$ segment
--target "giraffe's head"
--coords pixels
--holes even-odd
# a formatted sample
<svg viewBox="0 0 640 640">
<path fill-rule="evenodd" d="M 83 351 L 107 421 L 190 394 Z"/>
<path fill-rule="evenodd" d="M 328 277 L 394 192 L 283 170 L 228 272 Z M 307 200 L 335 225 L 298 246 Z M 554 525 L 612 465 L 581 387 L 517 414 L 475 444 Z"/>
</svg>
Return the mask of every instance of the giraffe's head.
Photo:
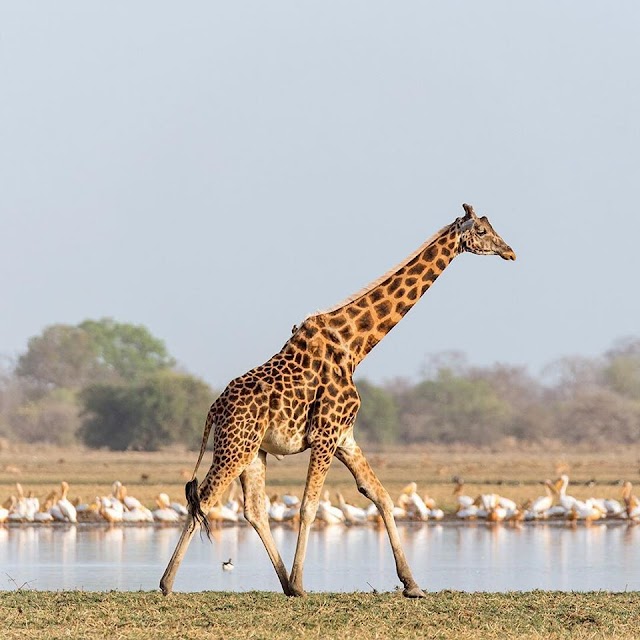
<svg viewBox="0 0 640 640">
<path fill-rule="evenodd" d="M 498 255 L 507 260 L 516 260 L 516 254 L 495 231 L 489 222 L 486 216 L 478 217 L 475 213 L 472 206 L 467 204 L 462 204 L 466 214 L 458 220 L 460 231 L 460 241 L 461 251 L 468 251 L 480 255 Z"/>
</svg>

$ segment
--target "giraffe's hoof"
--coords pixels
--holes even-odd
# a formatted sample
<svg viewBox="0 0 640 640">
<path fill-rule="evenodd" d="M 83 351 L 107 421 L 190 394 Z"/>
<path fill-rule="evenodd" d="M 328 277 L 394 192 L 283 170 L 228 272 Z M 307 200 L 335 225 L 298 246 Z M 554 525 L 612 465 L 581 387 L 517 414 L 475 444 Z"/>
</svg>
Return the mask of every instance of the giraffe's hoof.
<svg viewBox="0 0 640 640">
<path fill-rule="evenodd" d="M 403 590 L 403 596 L 407 598 L 425 598 L 426 594 L 416 585 L 412 587 L 408 587 Z"/>
<path fill-rule="evenodd" d="M 295 587 L 295 586 L 290 584 L 289 587 L 288 593 L 286 593 L 287 596 L 292 597 L 305 597 L 306 593 L 303 588 L 299 587 Z"/>
</svg>

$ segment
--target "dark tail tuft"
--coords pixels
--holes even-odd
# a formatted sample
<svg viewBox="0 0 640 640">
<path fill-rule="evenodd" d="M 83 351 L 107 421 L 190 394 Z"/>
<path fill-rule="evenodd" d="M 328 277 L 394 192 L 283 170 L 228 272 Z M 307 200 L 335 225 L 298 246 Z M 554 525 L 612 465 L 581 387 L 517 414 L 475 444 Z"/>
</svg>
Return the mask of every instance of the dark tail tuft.
<svg viewBox="0 0 640 640">
<path fill-rule="evenodd" d="M 208 519 L 205 513 L 202 511 L 200 501 L 198 490 L 198 480 L 195 478 L 185 484 L 185 494 L 188 506 L 188 510 L 190 514 L 205 532 L 208 538 L 210 539 L 210 529 Z"/>
</svg>

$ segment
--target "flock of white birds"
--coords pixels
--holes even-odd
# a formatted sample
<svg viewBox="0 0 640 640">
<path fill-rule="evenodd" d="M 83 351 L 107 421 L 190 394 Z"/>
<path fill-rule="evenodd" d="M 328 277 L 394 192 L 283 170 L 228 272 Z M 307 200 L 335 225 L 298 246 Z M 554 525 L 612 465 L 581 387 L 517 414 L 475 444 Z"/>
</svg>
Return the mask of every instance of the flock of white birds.
<svg viewBox="0 0 640 640">
<path fill-rule="evenodd" d="M 555 482 L 544 480 L 545 494 L 534 500 L 530 500 L 519 506 L 514 501 L 496 494 L 482 494 L 474 498 L 462 493 L 463 483 L 458 483 L 455 490 L 458 504 L 457 517 L 464 519 L 485 519 L 489 521 L 527 521 L 553 519 L 564 519 L 570 521 L 581 521 L 590 522 L 609 518 L 626 519 L 635 522 L 640 521 L 640 502 L 636 496 L 632 494 L 632 484 L 627 481 L 622 486 L 622 501 L 609 498 L 599 498 L 593 497 L 582 501 L 568 494 L 569 477 L 564 473 Z"/>
<path fill-rule="evenodd" d="M 104 522 L 111 523 L 177 523 L 183 521 L 188 513 L 185 505 L 171 500 L 165 492 L 157 495 L 154 509 L 150 509 L 128 493 L 126 486 L 119 481 L 113 482 L 110 495 L 98 496 L 91 504 L 68 500 L 69 483 L 63 481 L 58 489 L 53 490 L 42 502 L 29 491 L 26 495 L 20 483 L 16 483 L 16 492 L 0 508 L 0 523 Z M 450 516 L 462 520 L 485 520 L 489 522 L 516 522 L 553 519 L 590 522 L 603 519 L 625 519 L 631 522 L 640 522 L 640 500 L 633 494 L 631 482 L 624 482 L 620 501 L 608 498 L 592 498 L 580 500 L 568 494 L 569 480 L 568 475 L 562 475 L 554 482 L 545 480 L 545 495 L 519 505 L 512 500 L 495 493 L 470 496 L 463 494 L 464 484 L 457 481 L 454 491 L 458 509 Z M 332 504 L 329 491 L 325 491 L 318 507 L 316 520 L 329 524 L 357 525 L 380 521 L 379 513 L 373 503 L 366 509 L 347 503 L 340 492 L 336 493 L 337 502 Z M 420 496 L 415 482 L 410 482 L 401 492 L 394 505 L 393 514 L 397 521 L 417 521 L 442 520 L 446 515 L 428 495 Z M 294 522 L 299 517 L 300 499 L 293 494 L 275 495 L 265 498 L 265 508 L 272 522 Z M 212 525 L 244 522 L 242 498 L 235 483 L 226 502 L 220 502 L 209 511 L 208 517 Z"/>
</svg>

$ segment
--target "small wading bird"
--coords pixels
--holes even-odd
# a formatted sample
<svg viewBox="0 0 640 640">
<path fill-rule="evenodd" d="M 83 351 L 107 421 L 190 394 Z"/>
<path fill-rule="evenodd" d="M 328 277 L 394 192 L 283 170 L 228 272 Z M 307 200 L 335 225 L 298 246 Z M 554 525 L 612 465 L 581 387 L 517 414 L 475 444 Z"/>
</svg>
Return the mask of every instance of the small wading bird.
<svg viewBox="0 0 640 640">
<path fill-rule="evenodd" d="M 222 569 L 225 571 L 231 571 L 235 568 L 230 557 L 228 561 L 226 561 L 222 562 Z"/>
<path fill-rule="evenodd" d="M 338 458 L 354 476 L 359 491 L 375 503 L 386 528 L 405 597 L 425 597 L 412 574 L 403 551 L 393 515 L 394 503 L 374 473 L 354 438 L 353 425 L 361 402 L 352 376 L 356 367 L 418 301 L 457 255 L 467 252 L 483 255 L 497 255 L 506 260 L 515 260 L 515 253 L 494 230 L 486 217 L 478 217 L 470 205 L 464 204 L 465 214 L 441 229 L 394 269 L 335 307 L 308 317 L 296 327 L 283 348 L 268 361 L 232 381 L 210 408 L 205 424 L 200 453 L 191 481 L 185 487 L 189 512 L 182 534 L 160 582 L 164 595 L 171 592 L 177 570 L 198 525 L 208 531 L 207 512 L 219 502 L 232 481 L 239 476 L 243 488 L 245 516 L 260 536 L 278 576 L 284 593 L 291 596 L 303 596 L 303 567 L 311 524 L 316 516 L 325 478 L 333 457 Z M 266 453 L 281 457 L 308 450 L 310 454 L 308 474 L 300 509 L 298 540 L 290 575 L 286 569 L 273 540 L 265 507 Z M 200 487 L 195 476 L 213 428 L 213 461 Z"/>
</svg>

